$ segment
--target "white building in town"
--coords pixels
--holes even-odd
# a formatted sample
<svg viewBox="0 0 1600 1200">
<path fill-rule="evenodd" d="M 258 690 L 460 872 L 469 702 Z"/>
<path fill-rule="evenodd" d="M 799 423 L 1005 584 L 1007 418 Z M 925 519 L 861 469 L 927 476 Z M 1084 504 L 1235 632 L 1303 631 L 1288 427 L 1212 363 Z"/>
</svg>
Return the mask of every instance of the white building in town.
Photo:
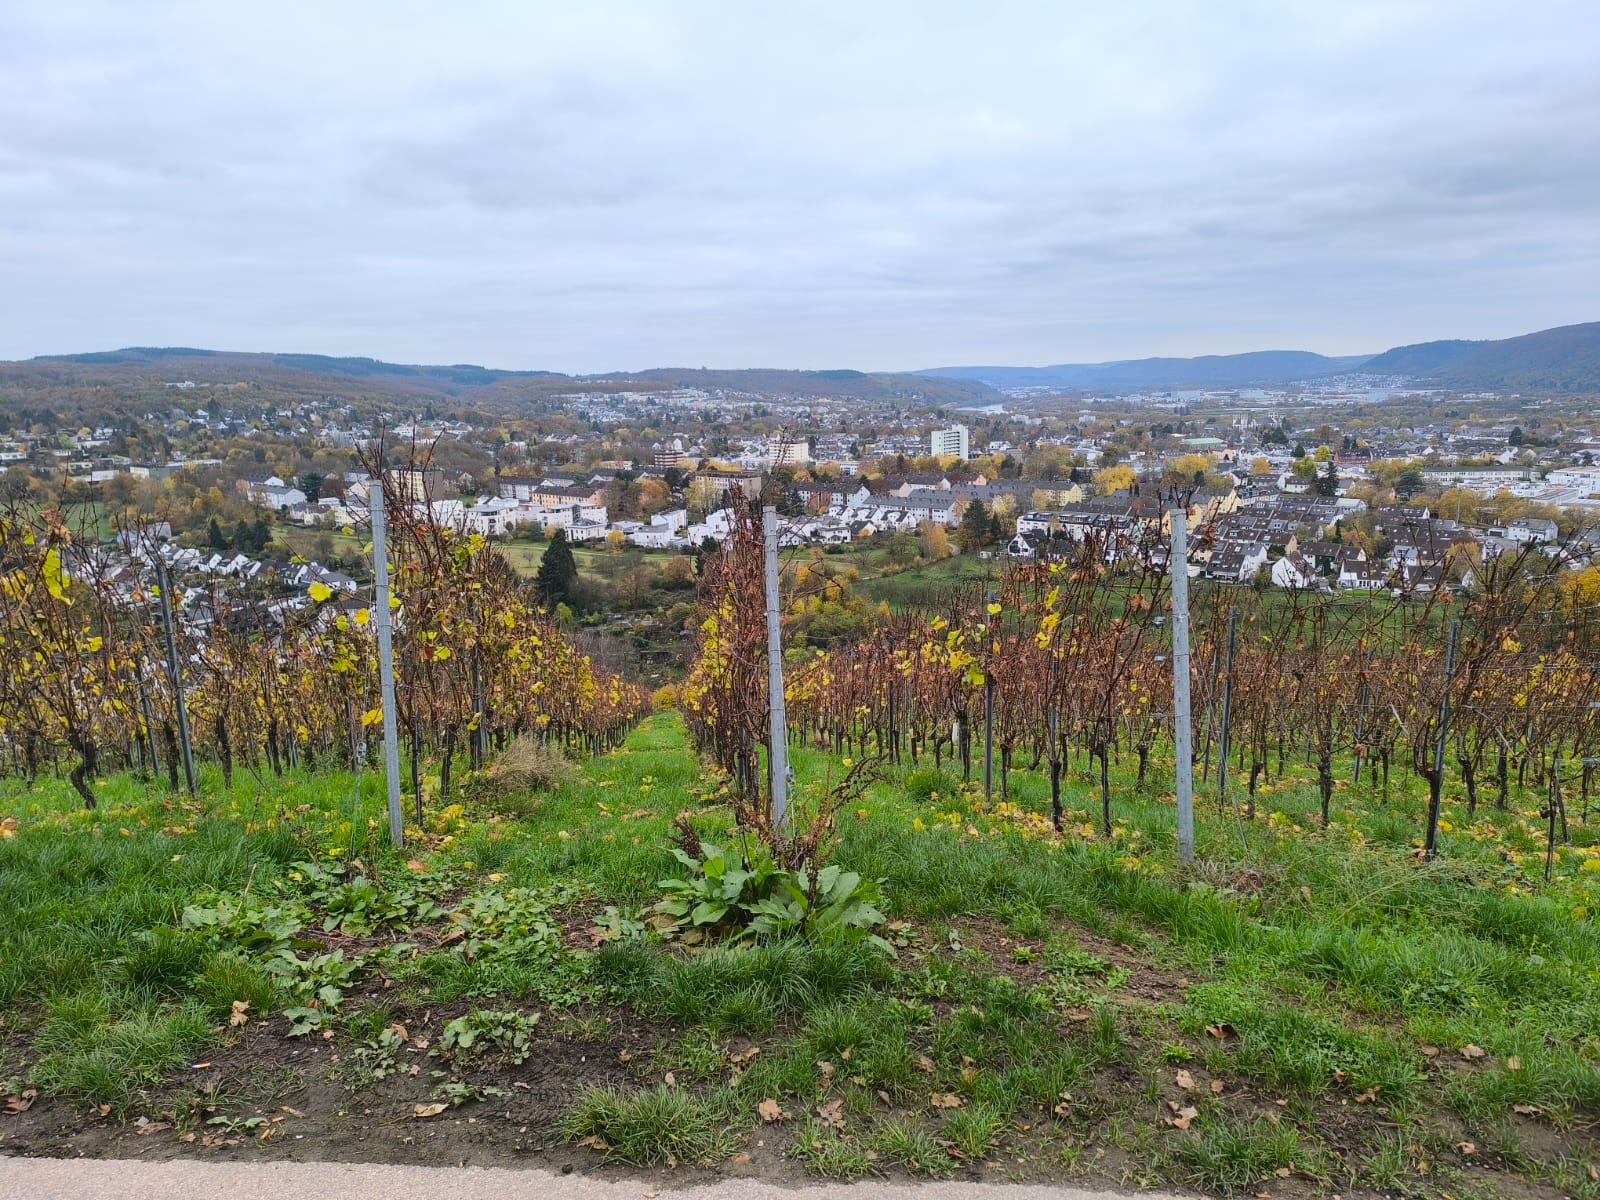
<svg viewBox="0 0 1600 1200">
<path fill-rule="evenodd" d="M 930 454 L 935 457 L 953 456 L 963 459 L 969 458 L 969 428 L 963 424 L 956 424 L 947 429 L 933 431 L 929 436 L 930 444 Z"/>
</svg>

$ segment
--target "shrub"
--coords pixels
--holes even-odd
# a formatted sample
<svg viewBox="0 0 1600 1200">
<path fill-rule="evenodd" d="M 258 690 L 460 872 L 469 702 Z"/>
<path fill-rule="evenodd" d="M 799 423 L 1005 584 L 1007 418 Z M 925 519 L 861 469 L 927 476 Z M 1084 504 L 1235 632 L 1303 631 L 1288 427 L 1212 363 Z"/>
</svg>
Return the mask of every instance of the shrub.
<svg viewBox="0 0 1600 1200">
<path fill-rule="evenodd" d="M 522 806 L 518 803 L 538 794 L 553 791 L 571 779 L 575 769 L 557 745 L 548 744 L 531 735 L 522 735 L 513 740 L 488 767 L 471 778 L 462 790 L 466 799 L 492 806 L 506 807 L 514 811 Z"/>
<path fill-rule="evenodd" d="M 657 689 L 652 695 L 652 703 L 655 711 L 672 711 L 678 709 L 678 693 L 675 686 L 668 684 Z"/>
<path fill-rule="evenodd" d="M 690 871 L 687 879 L 662 879 L 658 885 L 667 896 L 655 906 L 651 924 L 662 934 L 696 941 L 713 932 L 735 942 L 756 938 L 771 940 L 795 938 L 819 942 L 864 940 L 892 954 L 891 945 L 874 931 L 885 923 L 881 882 L 866 879 L 835 864 L 814 872 L 806 863 L 793 870 L 780 870 L 759 850 L 746 862 L 732 846 L 725 850 L 705 842 L 692 853 L 676 846 L 671 853 Z"/>
</svg>

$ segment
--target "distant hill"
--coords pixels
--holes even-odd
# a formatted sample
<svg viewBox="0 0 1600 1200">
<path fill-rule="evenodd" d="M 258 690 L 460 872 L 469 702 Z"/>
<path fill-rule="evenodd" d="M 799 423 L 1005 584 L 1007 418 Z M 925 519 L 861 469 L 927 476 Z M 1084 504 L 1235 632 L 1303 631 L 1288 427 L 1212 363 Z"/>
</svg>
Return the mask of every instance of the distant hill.
<svg viewBox="0 0 1600 1200">
<path fill-rule="evenodd" d="M 1132 391 L 1190 387 L 1234 387 L 1308 380 L 1342 374 L 1402 376 L 1422 385 L 1468 390 L 1576 393 L 1600 392 L 1600 321 L 1560 327 L 1498 341 L 1441 340 L 1394 348 L 1376 356 L 1329 357 L 1302 351 L 1270 351 L 1191 358 L 1161 358 L 1039 367 L 982 366 L 937 368 L 918 373 L 932 377 L 978 381 L 997 388 L 1039 386 L 1071 391 Z"/>
<path fill-rule="evenodd" d="M 1600 391 L 1600 321 L 1549 329 L 1507 339 L 1488 341 L 1441 341 L 1396 348 L 1369 361 L 1362 369 L 1375 373 L 1404 374 L 1439 386 L 1475 390 L 1579 393 Z"/>
<path fill-rule="evenodd" d="M 1418 377 L 1428 375 L 1455 365 L 1489 343 L 1482 341 L 1456 340 L 1441 340 L 1393 348 L 1368 360 L 1362 368 L 1377 373 Z"/>
<path fill-rule="evenodd" d="M 974 380 L 999 388 L 1037 386 L 1076 391 L 1126 391 L 1189 387 L 1235 387 L 1329 376 L 1356 369 L 1371 356 L 1330 357 L 1303 351 L 1261 351 L 1231 355 L 1216 355 L 1193 358 L 1153 358 L 1082 364 L 1064 364 L 1036 368 L 991 366 L 937 368 L 918 373 L 934 377 Z"/>
<path fill-rule="evenodd" d="M 845 369 L 802 371 L 767 369 L 727 369 L 652 368 L 633 377 L 614 374 L 582 377 L 584 383 L 622 382 L 635 378 L 664 382 L 681 387 L 781 395 L 858 397 L 864 399 L 922 399 L 933 403 L 993 402 L 998 399 L 990 385 L 978 380 L 930 377 L 922 373 L 869 373 Z"/>
<path fill-rule="evenodd" d="M 852 370 L 789 371 L 762 369 L 653 368 L 647 371 L 575 376 L 555 372 L 503 370 L 468 364 L 438 365 L 397 364 L 369 358 L 286 353 L 242 353 L 182 347 L 133 347 L 120 350 L 51 356 L 0 365 L 0 382 L 151 383 L 191 380 L 203 383 L 270 382 L 295 392 L 361 395 L 403 401 L 437 398 L 502 408 L 555 392 L 610 388 L 646 391 L 686 387 L 745 394 L 874 399 L 919 399 L 933 404 L 989 403 L 998 397 L 981 381 L 930 378 L 915 374 L 869 373 Z"/>
</svg>

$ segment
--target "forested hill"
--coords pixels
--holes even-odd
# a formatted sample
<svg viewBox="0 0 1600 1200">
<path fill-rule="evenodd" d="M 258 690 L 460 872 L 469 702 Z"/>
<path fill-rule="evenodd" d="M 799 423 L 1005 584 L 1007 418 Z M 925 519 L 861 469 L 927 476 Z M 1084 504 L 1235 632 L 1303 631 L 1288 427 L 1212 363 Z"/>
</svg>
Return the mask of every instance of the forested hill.
<svg viewBox="0 0 1600 1200">
<path fill-rule="evenodd" d="M 1344 374 L 1404 377 L 1419 384 L 1468 390 L 1575 393 L 1600 392 L 1600 321 L 1549 329 L 1512 338 L 1491 341 L 1441 340 L 1398 347 L 1374 356 L 1329 357 L 1304 351 L 1270 351 L 1191 358 L 1159 358 L 1033 367 L 989 366 L 935 368 L 921 373 L 936 378 L 980 381 L 998 388 L 1037 386 L 1073 391 L 1123 391 L 1193 387 L 1223 388 L 1310 380 Z"/>
<path fill-rule="evenodd" d="M 1478 390 L 1583 393 L 1600 391 L 1600 321 L 1554 328 L 1507 339 L 1487 341 L 1440 341 L 1396 348 L 1374 358 L 1361 369 L 1375 373 L 1404 374 L 1442 386 Z"/>
<path fill-rule="evenodd" d="M 582 376 L 548 371 L 501 370 L 470 364 L 434 365 L 397 364 L 370 358 L 287 353 L 241 353 L 182 347 L 134 347 L 119 350 L 43 357 L 0 364 L 0 385 L 52 384 L 64 387 L 192 381 L 213 384 L 247 381 L 278 385 L 286 394 L 355 394 L 411 401 L 437 398 L 492 408 L 559 392 L 622 390 L 652 391 L 686 387 L 743 395 L 922 400 L 931 403 L 989 403 L 999 398 L 989 386 L 977 381 L 932 379 L 915 374 L 869 373 L 851 370 L 790 371 L 763 369 L 720 370 L 672 368 Z"/>
<path fill-rule="evenodd" d="M 1037 368 L 993 366 L 935 368 L 920 373 L 931 377 L 977 380 L 998 388 L 1036 386 L 1075 390 L 1116 392 L 1183 387 L 1231 387 L 1327 376 L 1358 368 L 1369 356 L 1330 357 L 1303 351 L 1261 351 L 1248 353 L 1181 358 L 1164 357 L 1083 364 L 1062 364 Z"/>
</svg>

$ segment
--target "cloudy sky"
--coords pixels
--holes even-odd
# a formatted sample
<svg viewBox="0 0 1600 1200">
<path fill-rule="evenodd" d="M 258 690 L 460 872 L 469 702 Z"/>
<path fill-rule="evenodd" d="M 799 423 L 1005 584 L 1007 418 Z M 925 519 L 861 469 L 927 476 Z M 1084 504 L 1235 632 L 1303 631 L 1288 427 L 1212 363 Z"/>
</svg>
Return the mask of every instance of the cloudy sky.
<svg viewBox="0 0 1600 1200">
<path fill-rule="evenodd" d="M 1600 10 L 1595 0 L 1067 2 L 627 3 L 106 3 L 0 5 L 0 358 L 138 345 L 303 351 L 584 372 L 664 365 L 913 368 L 961 363 L 1031 364 L 1288 347 L 1351 354 L 1442 336 L 1497 337 L 1600 317 Z"/>
</svg>

